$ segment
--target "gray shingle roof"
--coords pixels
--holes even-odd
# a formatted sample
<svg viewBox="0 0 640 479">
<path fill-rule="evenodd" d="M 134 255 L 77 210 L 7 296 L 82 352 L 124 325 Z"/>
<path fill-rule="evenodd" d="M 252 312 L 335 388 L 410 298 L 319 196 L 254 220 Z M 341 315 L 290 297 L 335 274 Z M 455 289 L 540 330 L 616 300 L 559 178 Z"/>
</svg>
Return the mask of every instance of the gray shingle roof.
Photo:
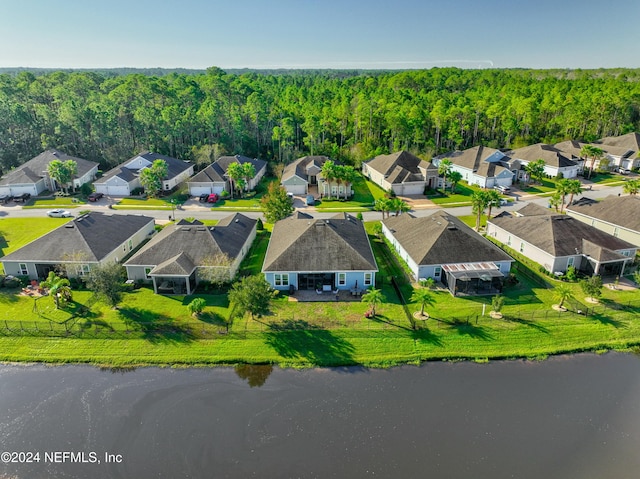
<svg viewBox="0 0 640 479">
<path fill-rule="evenodd" d="M 111 178 L 116 176 L 122 179 L 128 183 L 137 177 L 137 172 L 121 166 L 117 166 L 107 172 L 100 178 L 93 183 L 103 183 L 107 181 Z"/>
<path fill-rule="evenodd" d="M 608 145 L 622 148 L 636 152 L 640 151 L 640 134 L 636 132 L 632 132 L 627 134 L 615 137 L 606 137 L 601 139 L 597 142 L 599 147 L 600 146 Z"/>
<path fill-rule="evenodd" d="M 408 152 L 404 151 L 397 152 L 387 155 L 380 155 L 366 162 L 368 167 L 384 175 L 389 183 L 396 184 L 407 182 L 425 181 L 425 178 L 420 168 L 430 171 L 437 176 L 437 168 L 429 162 L 423 160 Z"/>
<path fill-rule="evenodd" d="M 567 208 L 567 211 L 572 211 L 635 231 L 640 232 L 640 197 L 632 195 L 626 196 L 609 196 L 602 200 L 597 202 L 580 202 Z"/>
<path fill-rule="evenodd" d="M 529 216 L 552 215 L 557 214 L 554 209 L 544 207 L 534 203 L 528 203 L 523 207 L 514 212 L 516 216 Z M 507 214 L 511 214 L 508 211 Z"/>
<path fill-rule="evenodd" d="M 49 149 L 7 173 L 0 181 L 0 185 L 24 183 L 34 183 L 44 176 L 48 166 L 52 161 L 57 160 L 63 161 L 74 160 L 77 166 L 77 173 L 76 178 L 81 177 L 98 165 L 98 163 L 71 156 L 65 153 L 55 149 Z"/>
<path fill-rule="evenodd" d="M 363 223 L 350 215 L 343 214 L 338 217 L 325 220 L 290 217 L 277 222 L 274 226 L 263 266 L 263 272 L 284 271 L 297 272 L 364 271 L 377 271 L 377 265 Z"/>
<path fill-rule="evenodd" d="M 540 215 L 536 216 L 507 216 L 494 218 L 488 221 L 519 238 L 537 247 L 551 255 L 557 257 L 576 255 L 576 250 L 582 253 L 583 249 L 583 240 L 587 240 L 596 246 L 613 251 L 625 249 L 636 249 L 634 245 L 595 228 L 569 216 L 563 215 Z"/>
<path fill-rule="evenodd" d="M 448 158 L 454 164 L 473 171 L 478 175 L 488 178 L 494 177 L 502 172 L 507 168 L 499 162 L 505 157 L 504 153 L 500 150 L 482 146 L 477 146 L 461 151 L 454 151 L 438 157 L 443 159 Z M 491 162 L 486 160 L 492 159 Z"/>
<path fill-rule="evenodd" d="M 99 262 L 112 252 L 138 231 L 150 223 L 154 224 L 154 219 L 149 217 L 136 215 L 108 215 L 93 212 L 81 216 L 50 232 L 8 255 L 2 258 L 2 261 L 27 261 L 60 262 L 69 261 L 71 255 L 90 262 Z"/>
<path fill-rule="evenodd" d="M 474 231 L 455 217 L 440 209 L 430 216 L 417 218 L 407 214 L 385 219 L 382 223 L 390 229 L 394 237 L 417 264 L 422 265 L 508 261 L 513 259 L 498 247 Z"/>
<path fill-rule="evenodd" d="M 164 160 L 167 164 L 168 173 L 166 179 L 171 179 L 193 166 L 190 162 L 188 162 L 167 156 L 149 152 L 143 152 L 129 159 L 121 165 L 116 166 L 107 172 L 99 179 L 94 183 L 103 183 L 112 177 L 117 176 L 127 182 L 129 182 L 139 175 L 139 170 L 127 168 L 123 166 L 136 158 L 141 157 L 152 163 L 158 159 Z"/>
<path fill-rule="evenodd" d="M 258 159 L 253 159 L 240 155 L 233 156 L 222 156 L 215 162 L 202 170 L 197 174 L 190 178 L 187 182 L 199 183 L 224 182 L 228 179 L 225 176 L 228 168 L 231 163 L 238 163 L 242 164 L 246 163 L 250 163 L 254 166 L 256 173 L 266 166 L 266 161 Z"/>
<path fill-rule="evenodd" d="M 208 259 L 224 253 L 231 260 L 236 258 L 256 225 L 257 221 L 239 213 L 235 213 L 225 218 L 212 227 L 207 227 L 198 222 L 191 224 L 179 223 L 181 224 L 166 227 L 127 261 L 125 265 L 163 266 L 168 271 L 178 271 L 186 268 L 190 265 L 199 266 L 205 265 Z"/>
<path fill-rule="evenodd" d="M 331 158 L 324 156 L 306 156 L 300 158 L 285 166 L 281 181 L 284 181 L 294 176 L 298 176 L 304 179 L 307 179 L 307 169 L 312 166 L 322 169 L 323 164 Z M 336 164 L 341 164 L 338 161 L 332 160 Z"/>
<path fill-rule="evenodd" d="M 518 159 L 531 162 L 539 159 L 543 159 L 547 165 L 557 168 L 575 166 L 577 163 L 569 158 L 559 150 L 552 145 L 540 143 L 513 150 L 507 153 L 508 156 L 514 159 Z"/>
</svg>

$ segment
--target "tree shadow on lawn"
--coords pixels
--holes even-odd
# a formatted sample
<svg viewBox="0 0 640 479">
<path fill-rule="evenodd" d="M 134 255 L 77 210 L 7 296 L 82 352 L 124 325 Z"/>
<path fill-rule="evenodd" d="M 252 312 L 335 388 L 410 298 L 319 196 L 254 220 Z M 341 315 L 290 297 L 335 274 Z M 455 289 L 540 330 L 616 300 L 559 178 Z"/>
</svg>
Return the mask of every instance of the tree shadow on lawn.
<svg viewBox="0 0 640 479">
<path fill-rule="evenodd" d="M 612 326 L 618 329 L 621 328 L 628 328 L 628 324 L 626 322 L 613 318 L 602 313 L 589 314 L 588 318 L 597 321 L 603 325 Z"/>
<path fill-rule="evenodd" d="M 355 348 L 341 337 L 335 335 L 331 332 L 302 320 L 287 320 L 281 323 L 269 325 L 269 329 L 265 334 L 265 343 L 271 347 L 282 357 L 288 359 L 297 359 L 302 358 L 313 364 L 328 366 L 342 366 L 356 363 L 353 355 Z"/>
<path fill-rule="evenodd" d="M 177 323 L 171 318 L 164 315 L 160 315 L 153 311 L 136 308 L 125 307 L 118 310 L 120 316 L 127 327 L 133 331 L 142 333 L 142 337 L 152 343 L 166 343 L 170 342 L 181 343 L 192 342 L 196 337 L 192 329 L 187 325 Z"/>
<path fill-rule="evenodd" d="M 19 300 L 18 296 L 21 291 L 20 288 L 14 288 L 12 289 L 7 289 L 3 290 L 0 294 L 0 304 L 6 304 L 18 302 Z"/>
<path fill-rule="evenodd" d="M 531 320 L 527 320 L 522 318 L 512 317 L 505 315 L 502 319 L 507 322 L 516 323 L 535 329 L 540 332 L 547 334 L 549 333 L 549 329 Z"/>
<path fill-rule="evenodd" d="M 464 335 L 469 336 L 476 339 L 487 340 L 492 340 L 495 338 L 484 327 L 475 325 L 469 322 L 456 320 L 451 321 L 447 320 L 439 320 L 447 325 L 449 329 L 454 329 L 460 335 Z"/>
<path fill-rule="evenodd" d="M 432 331 L 425 326 L 421 326 L 418 330 L 412 332 L 412 338 L 415 342 L 424 343 L 432 345 L 441 347 L 443 344 L 442 340 Z"/>
<path fill-rule="evenodd" d="M 403 329 L 408 331 L 412 331 L 411 327 L 401 325 L 396 322 L 394 322 L 386 316 L 378 314 L 370 318 L 367 319 L 375 323 L 383 323 L 396 328 Z"/>
</svg>

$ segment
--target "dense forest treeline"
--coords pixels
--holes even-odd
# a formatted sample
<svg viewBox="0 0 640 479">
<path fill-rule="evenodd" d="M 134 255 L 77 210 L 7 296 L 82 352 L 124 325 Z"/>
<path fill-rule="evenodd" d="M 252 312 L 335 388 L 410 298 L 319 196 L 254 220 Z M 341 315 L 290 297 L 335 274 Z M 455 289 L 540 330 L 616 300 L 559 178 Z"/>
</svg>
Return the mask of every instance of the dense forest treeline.
<svg viewBox="0 0 640 479">
<path fill-rule="evenodd" d="M 566 139 L 589 140 L 640 130 L 640 70 L 464 70 L 451 68 L 395 72 L 299 71 L 288 74 L 256 73 L 231 74 L 212 67 L 203 73 L 170 73 L 159 77 L 140 74 L 108 75 L 92 72 L 53 72 L 36 75 L 27 71 L 0 75 L 0 168 L 5 171 L 26 161 L 47 148 L 54 147 L 73 155 L 100 162 L 105 170 L 145 149 L 205 164 L 221 154 L 239 154 L 271 160 L 287 161 L 305 154 L 323 154 L 355 164 L 378 154 L 404 149 L 426 156 L 439 152 L 481 144 L 494 147 L 516 147 L 541 141 L 552 143 Z"/>
</svg>

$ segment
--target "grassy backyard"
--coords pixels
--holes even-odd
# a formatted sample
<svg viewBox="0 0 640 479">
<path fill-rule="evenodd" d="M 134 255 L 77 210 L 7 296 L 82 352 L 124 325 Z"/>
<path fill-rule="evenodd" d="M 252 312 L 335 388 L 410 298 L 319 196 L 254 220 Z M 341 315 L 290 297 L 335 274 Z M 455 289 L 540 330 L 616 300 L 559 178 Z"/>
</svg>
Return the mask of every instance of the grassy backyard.
<svg viewBox="0 0 640 479">
<path fill-rule="evenodd" d="M 0 361 L 74 362 L 118 366 L 151 364 L 168 365 L 206 365 L 242 362 L 271 363 L 297 367 L 316 365 L 331 366 L 353 364 L 385 366 L 439 359 L 461 359 L 484 360 L 498 358 L 533 357 L 587 350 L 623 349 L 640 344 L 640 290 L 618 291 L 604 288 L 600 305 L 587 304 L 577 283 L 571 285 L 576 299 L 568 301 L 569 311 L 561 314 L 552 310 L 555 281 L 549 278 L 535 281 L 519 274 L 519 283 L 505 287 L 504 293 L 506 300 L 503 320 L 488 317 L 490 296 L 454 298 L 445 290 L 433 291 L 434 302 L 426 308 L 432 319 L 412 323 L 411 313 L 420 309 L 419 303 L 403 305 L 390 281 L 394 277 L 404 298 L 409 302 L 413 289 L 396 257 L 383 241 L 372 235 L 373 222 L 366 224 L 380 271 L 377 276 L 377 285 L 386 297 L 375 318 L 364 318 L 368 305 L 358 301 L 290 302 L 287 294 L 279 294 L 268 315 L 253 320 L 248 316 L 229 322 L 231 313 L 225 292 L 187 296 L 159 296 L 147 287 L 127 292 L 117 311 L 95 300 L 87 290 L 74 291 L 73 301 L 59 311 L 49 296 L 38 299 L 17 294 L 19 290 L 0 290 Z M 33 228 L 43 223 L 42 218 L 19 226 L 12 218 L 9 231 L 5 231 L 8 220 L 0 220 L 0 230 L 14 248 L 40 234 Z M 268 229 L 259 233 L 255 243 L 241 267 L 243 274 L 259 274 L 268 243 L 269 233 Z M 198 319 L 189 315 L 186 306 L 195 296 L 206 299 L 207 306 Z M 65 220 L 47 219 L 49 230 Z M 588 317 L 577 311 L 589 311 Z"/>
</svg>

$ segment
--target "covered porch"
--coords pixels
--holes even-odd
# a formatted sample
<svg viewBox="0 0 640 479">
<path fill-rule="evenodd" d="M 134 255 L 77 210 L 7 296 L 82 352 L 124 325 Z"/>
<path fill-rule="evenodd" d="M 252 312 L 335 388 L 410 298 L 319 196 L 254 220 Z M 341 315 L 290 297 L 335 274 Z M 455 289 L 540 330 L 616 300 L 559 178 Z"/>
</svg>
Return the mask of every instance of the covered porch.
<svg viewBox="0 0 640 479">
<path fill-rule="evenodd" d="M 494 263 L 474 263 L 472 264 L 465 264 L 443 265 L 443 272 L 442 281 L 449 290 L 454 296 L 463 295 L 491 295 L 501 293 L 503 288 L 504 275 Z"/>
<path fill-rule="evenodd" d="M 191 275 L 185 276 L 151 275 L 154 291 L 156 294 L 171 295 L 190 295 L 195 291 L 197 283 L 196 282 L 195 274 L 193 272 Z"/>
</svg>

